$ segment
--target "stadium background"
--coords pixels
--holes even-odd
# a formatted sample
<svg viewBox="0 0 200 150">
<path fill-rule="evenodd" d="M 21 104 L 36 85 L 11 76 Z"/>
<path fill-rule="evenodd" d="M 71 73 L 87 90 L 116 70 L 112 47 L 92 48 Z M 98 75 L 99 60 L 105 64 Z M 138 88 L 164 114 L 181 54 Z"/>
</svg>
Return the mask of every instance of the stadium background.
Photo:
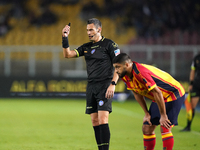
<svg viewBox="0 0 200 150">
<path fill-rule="evenodd" d="M 86 68 L 84 58 L 70 59 L 64 59 L 62 55 L 61 38 L 61 29 L 71 21 L 71 32 L 69 36 L 70 47 L 75 48 L 85 42 L 89 42 L 86 32 L 86 19 L 94 17 L 100 19 L 103 25 L 102 35 L 115 41 L 119 46 L 122 52 L 128 53 L 133 60 L 143 63 L 152 64 L 168 72 L 183 84 L 186 90 L 187 90 L 190 67 L 192 59 L 200 50 L 200 27 L 200 3 L 196 1 L 185 0 L 181 1 L 154 0 L 150 1 L 146 0 L 139 1 L 123 0 L 83 0 L 27 0 L 0 0 L 0 64 L 1 88 L 0 97 L 31 96 L 70 96 L 79 95 L 84 96 L 86 81 Z M 117 92 L 126 92 L 125 87 L 122 83 L 117 86 Z"/>
<path fill-rule="evenodd" d="M 54 149 L 64 150 L 68 149 L 79 150 L 94 150 L 96 146 L 89 116 L 84 114 L 85 108 L 85 103 L 84 99 L 86 84 L 87 84 L 84 58 L 70 59 L 64 59 L 62 54 L 61 37 L 61 29 L 71 21 L 71 30 L 69 38 L 70 47 L 74 48 L 88 41 L 86 30 L 86 19 L 94 17 L 100 19 L 103 25 L 102 35 L 117 42 L 122 52 L 127 52 L 133 60 L 143 63 L 152 64 L 168 72 L 179 81 L 181 81 L 187 91 L 191 61 L 194 56 L 200 52 L 200 2 L 197 0 L 178 0 L 174 1 L 170 0 L 0 0 L 0 115 L 0 131 L 1 135 L 0 146 L 0 150 L 45 150 Z M 123 103 L 113 101 L 113 112 L 110 116 L 111 137 L 111 150 L 118 150 L 143 149 L 141 126 L 143 116 L 143 112 L 139 105 L 130 95 L 130 99 Z M 175 139 L 175 143 L 174 150 L 189 150 L 200 149 L 199 139 L 200 135 L 199 123 L 200 119 L 199 111 L 197 111 L 192 126 L 192 131 L 187 133 L 179 132 L 186 124 L 185 109 L 182 109 L 179 118 L 179 126 L 173 128 L 173 132 Z M 120 81 L 116 87 L 115 100 L 123 100 L 129 95 L 124 84 Z M 155 150 L 161 150 L 162 144 L 159 128 L 156 129 L 157 137 Z"/>
</svg>

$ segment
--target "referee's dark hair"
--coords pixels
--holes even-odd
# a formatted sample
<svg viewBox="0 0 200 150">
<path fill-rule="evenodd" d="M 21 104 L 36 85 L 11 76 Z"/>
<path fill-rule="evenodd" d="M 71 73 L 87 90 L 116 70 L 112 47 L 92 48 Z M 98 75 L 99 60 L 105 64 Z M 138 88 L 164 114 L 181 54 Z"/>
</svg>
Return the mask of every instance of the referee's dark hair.
<svg viewBox="0 0 200 150">
<path fill-rule="evenodd" d="M 113 64 L 116 63 L 123 64 L 127 61 L 131 61 L 131 58 L 125 53 L 121 53 L 115 57 L 114 56 L 113 63 Z"/>
<path fill-rule="evenodd" d="M 98 19 L 94 18 L 92 18 L 88 20 L 87 23 L 88 24 L 92 24 L 93 23 L 94 24 L 96 28 L 101 27 L 102 29 L 102 24 L 101 23 Z"/>
</svg>

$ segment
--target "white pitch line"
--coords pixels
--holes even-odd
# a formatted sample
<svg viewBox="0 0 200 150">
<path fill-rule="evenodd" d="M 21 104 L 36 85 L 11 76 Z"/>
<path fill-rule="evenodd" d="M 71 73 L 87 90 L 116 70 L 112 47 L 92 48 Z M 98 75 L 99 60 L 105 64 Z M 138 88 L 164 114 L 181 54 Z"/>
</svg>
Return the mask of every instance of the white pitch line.
<svg viewBox="0 0 200 150">
<path fill-rule="evenodd" d="M 130 117 L 140 119 L 144 117 L 144 115 L 138 113 L 128 110 L 126 110 L 126 109 L 115 106 L 113 106 L 113 108 L 115 111 L 115 113 L 119 113 Z M 200 132 L 196 131 L 191 131 L 188 133 L 194 133 L 192 134 L 200 135 Z M 185 127 L 183 127 L 178 125 L 178 126 L 175 127 L 178 128 L 180 129 Z"/>
<path fill-rule="evenodd" d="M 119 113 L 124 115 L 129 116 L 133 118 L 141 119 L 142 116 L 142 118 L 145 116 L 138 113 L 136 113 L 132 111 L 128 110 L 115 106 L 113 106 L 113 108 L 115 112 L 115 113 Z"/>
</svg>

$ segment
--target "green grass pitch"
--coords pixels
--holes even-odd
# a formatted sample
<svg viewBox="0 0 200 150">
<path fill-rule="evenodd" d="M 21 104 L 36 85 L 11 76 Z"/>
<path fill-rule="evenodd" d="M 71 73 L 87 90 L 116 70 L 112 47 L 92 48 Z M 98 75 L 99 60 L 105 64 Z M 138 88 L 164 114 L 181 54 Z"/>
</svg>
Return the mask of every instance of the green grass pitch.
<svg viewBox="0 0 200 150">
<path fill-rule="evenodd" d="M 0 150 L 97 150 L 93 130 L 90 119 L 90 116 L 85 114 L 85 100 L 75 99 L 0 99 Z M 132 100 L 130 100 L 123 103 L 113 101 L 113 111 L 109 118 L 109 124 L 111 132 L 110 150 L 143 150 L 143 137 L 141 129 L 143 116 L 144 114 L 138 103 Z M 174 136 L 175 143 L 174 146 L 174 150 L 189 150 L 200 149 L 200 113 L 197 112 L 192 125 L 192 131 L 184 133 L 179 131 L 186 125 L 186 118 L 185 110 L 182 108 L 179 118 L 179 126 L 174 127 L 172 131 Z M 159 127 L 156 128 L 156 145 L 155 150 L 162 150 L 162 142 Z"/>
</svg>

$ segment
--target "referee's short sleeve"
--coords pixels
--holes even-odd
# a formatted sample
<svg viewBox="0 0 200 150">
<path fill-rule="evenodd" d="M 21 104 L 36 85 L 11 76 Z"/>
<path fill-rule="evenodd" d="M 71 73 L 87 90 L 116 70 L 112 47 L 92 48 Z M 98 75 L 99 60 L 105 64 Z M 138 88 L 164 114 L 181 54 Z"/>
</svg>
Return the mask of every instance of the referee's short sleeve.
<svg viewBox="0 0 200 150">
<path fill-rule="evenodd" d="M 84 50 L 83 46 L 81 46 L 73 50 L 76 52 L 78 58 L 79 57 L 84 55 Z"/>
<path fill-rule="evenodd" d="M 120 50 L 118 46 L 115 42 L 111 41 L 109 43 L 109 47 L 108 48 L 109 54 L 112 59 L 114 59 L 114 57 L 118 55 L 119 53 L 120 55 Z"/>
</svg>

